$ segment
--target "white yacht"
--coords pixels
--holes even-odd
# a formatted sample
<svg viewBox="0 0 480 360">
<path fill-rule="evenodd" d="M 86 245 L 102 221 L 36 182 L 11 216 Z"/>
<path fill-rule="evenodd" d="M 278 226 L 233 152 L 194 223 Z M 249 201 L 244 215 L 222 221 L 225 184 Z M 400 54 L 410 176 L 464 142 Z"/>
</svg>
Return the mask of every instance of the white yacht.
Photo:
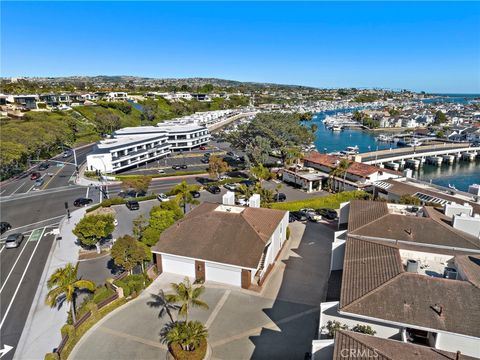
<svg viewBox="0 0 480 360">
<path fill-rule="evenodd" d="M 423 144 L 420 140 L 416 139 L 412 139 L 410 142 L 406 143 L 406 146 L 410 147 L 414 147 L 421 146 Z"/>
</svg>

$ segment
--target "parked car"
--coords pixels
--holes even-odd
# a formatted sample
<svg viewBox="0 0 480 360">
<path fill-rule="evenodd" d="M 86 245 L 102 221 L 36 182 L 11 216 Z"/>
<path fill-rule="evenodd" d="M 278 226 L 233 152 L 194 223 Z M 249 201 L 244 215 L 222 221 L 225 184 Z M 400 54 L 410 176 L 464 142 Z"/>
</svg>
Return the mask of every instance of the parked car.
<svg viewBox="0 0 480 360">
<path fill-rule="evenodd" d="M 321 208 L 314 211 L 319 215 L 320 215 L 324 218 L 330 220 L 334 220 L 336 219 L 338 215 L 337 213 L 334 209 L 326 208 Z"/>
<path fill-rule="evenodd" d="M 134 210 L 139 210 L 139 205 L 138 201 L 137 201 L 129 200 L 131 201 L 127 201 L 126 206 L 128 209 L 133 211 Z"/>
<path fill-rule="evenodd" d="M 118 226 L 118 221 L 115 217 L 113 224 L 115 225 L 113 226 Z"/>
<path fill-rule="evenodd" d="M 179 167 L 181 167 L 181 169 L 186 169 L 189 167 L 185 164 L 183 164 Z"/>
<path fill-rule="evenodd" d="M 161 169 L 158 169 L 157 173 L 158 171 L 158 174 L 165 174 L 165 170 Z"/>
<path fill-rule="evenodd" d="M 74 206 L 77 207 L 87 206 L 89 204 L 93 202 L 93 200 L 89 198 L 77 198 L 73 203 Z"/>
<path fill-rule="evenodd" d="M 205 150 L 208 148 L 205 146 L 200 146 L 199 149 L 201 150 Z"/>
<path fill-rule="evenodd" d="M 212 155 L 211 154 L 210 152 L 206 152 L 205 154 L 204 152 L 204 157 L 208 158 Z"/>
<path fill-rule="evenodd" d="M 157 199 L 161 202 L 165 202 L 170 200 L 168 196 L 166 194 L 162 193 L 161 193 L 157 195 Z"/>
<path fill-rule="evenodd" d="M 200 160 L 200 161 L 205 164 L 208 164 L 209 162 L 209 158 L 205 158 L 205 157 Z"/>
<path fill-rule="evenodd" d="M 42 171 L 48 169 L 50 165 L 49 163 L 41 163 L 38 167 L 39 170 Z"/>
<path fill-rule="evenodd" d="M 209 186 L 206 190 L 213 194 L 217 194 L 221 192 L 221 190 L 218 186 L 214 185 L 213 186 Z"/>
<path fill-rule="evenodd" d="M 234 183 L 227 183 L 229 184 L 225 184 L 224 187 L 228 190 L 233 191 L 237 191 L 238 189 L 238 185 Z"/>
<path fill-rule="evenodd" d="M 180 170 L 181 168 L 181 166 L 177 164 L 173 164 L 175 165 L 172 165 L 172 169 L 176 170 Z"/>
<path fill-rule="evenodd" d="M 131 198 L 142 197 L 146 195 L 146 193 L 145 191 L 141 191 L 137 192 L 134 190 L 130 190 L 126 191 L 123 191 L 117 194 L 119 195 L 116 196 L 123 198 Z"/>
<path fill-rule="evenodd" d="M 201 195 L 199 191 L 192 191 L 190 192 L 193 198 L 199 198 Z"/>
<path fill-rule="evenodd" d="M 71 156 L 72 154 L 73 156 L 73 151 L 71 150 L 66 150 L 65 152 L 64 150 L 63 157 L 64 158 L 66 158 Z"/>
<path fill-rule="evenodd" d="M 41 173 L 37 172 L 33 172 L 30 177 L 31 180 L 36 180 L 40 178 L 41 177 Z"/>
<path fill-rule="evenodd" d="M 239 183 L 242 184 L 248 187 L 253 186 L 255 186 L 256 182 L 253 180 L 244 180 Z"/>
<path fill-rule="evenodd" d="M 322 216 L 318 214 L 317 214 L 315 210 L 311 208 L 304 208 L 299 210 L 304 213 L 310 221 L 317 222 L 321 220 L 322 218 Z"/>
<path fill-rule="evenodd" d="M 35 181 L 34 186 L 35 187 L 37 188 L 43 185 L 44 184 L 44 180 L 43 178 L 39 178 Z"/>
<path fill-rule="evenodd" d="M 273 200 L 276 202 L 282 202 L 286 200 L 286 195 L 283 193 L 276 193 L 275 195 L 274 193 Z"/>
<path fill-rule="evenodd" d="M 219 178 L 219 180 L 223 180 L 230 179 L 230 176 L 226 175 L 221 175 Z"/>
<path fill-rule="evenodd" d="M 20 245 L 24 238 L 23 234 L 19 233 L 13 233 L 15 234 L 10 234 L 5 241 L 5 247 L 8 248 L 16 248 Z"/>
<path fill-rule="evenodd" d="M 13 227 L 7 222 L 0 222 L 0 234 L 2 234 L 7 231 L 11 229 Z"/>
<path fill-rule="evenodd" d="M 232 157 L 236 157 L 235 153 L 231 151 L 230 151 L 226 153 L 226 155 Z"/>
<path fill-rule="evenodd" d="M 294 211 L 289 213 L 298 221 L 307 221 L 308 219 L 307 215 L 304 212 L 300 211 Z"/>
</svg>

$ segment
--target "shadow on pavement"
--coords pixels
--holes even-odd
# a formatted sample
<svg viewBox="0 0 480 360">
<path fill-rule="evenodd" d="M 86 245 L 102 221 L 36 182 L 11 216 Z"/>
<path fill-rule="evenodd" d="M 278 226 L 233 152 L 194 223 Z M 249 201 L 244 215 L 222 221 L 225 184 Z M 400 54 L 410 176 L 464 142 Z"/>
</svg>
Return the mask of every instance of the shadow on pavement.
<svg viewBox="0 0 480 360">
<path fill-rule="evenodd" d="M 298 248 L 290 250 L 296 254 L 283 261 L 286 265 L 281 286 L 276 300 L 271 308 L 263 310 L 275 324 L 279 328 L 274 330 L 263 328 L 260 335 L 250 337 L 255 349 L 251 359 L 304 359 L 306 353 L 310 353 L 312 340 L 317 338 L 319 318 L 319 305 L 326 297 L 329 274 L 331 250 L 331 244 L 333 240 L 333 231 L 324 225 L 309 223 L 306 228 Z"/>
</svg>

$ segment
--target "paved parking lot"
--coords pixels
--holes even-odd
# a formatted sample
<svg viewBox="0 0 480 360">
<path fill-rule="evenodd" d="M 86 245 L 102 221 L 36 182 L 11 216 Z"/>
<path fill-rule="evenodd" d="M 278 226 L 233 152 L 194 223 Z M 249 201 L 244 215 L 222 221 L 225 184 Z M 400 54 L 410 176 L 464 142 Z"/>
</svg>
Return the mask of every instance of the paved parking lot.
<svg viewBox="0 0 480 360">
<path fill-rule="evenodd" d="M 333 231 L 321 224 L 308 223 L 307 225 L 296 222 L 291 224 L 292 235 L 260 294 L 232 287 L 221 286 L 207 281 L 203 299 L 211 306 L 208 311 L 194 309 L 190 318 L 201 320 L 209 329 L 209 343 L 212 348 L 214 359 L 303 359 L 305 352 L 310 351 L 311 341 L 316 335 L 318 325 L 319 305 L 325 299 L 330 259 L 330 251 Z M 70 359 L 162 359 L 166 353 L 166 346 L 160 342 L 159 332 L 166 319 L 158 319 L 158 310 L 148 305 L 159 289 L 169 290 L 169 283 L 181 281 L 181 276 L 165 273 L 160 276 L 141 296 L 106 317 L 87 333 L 71 355 Z"/>
</svg>

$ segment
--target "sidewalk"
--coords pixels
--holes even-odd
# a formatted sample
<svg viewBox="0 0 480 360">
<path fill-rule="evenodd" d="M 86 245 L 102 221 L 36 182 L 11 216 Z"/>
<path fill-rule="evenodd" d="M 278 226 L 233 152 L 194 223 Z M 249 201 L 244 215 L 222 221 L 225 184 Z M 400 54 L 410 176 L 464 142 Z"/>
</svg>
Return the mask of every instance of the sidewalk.
<svg viewBox="0 0 480 360">
<path fill-rule="evenodd" d="M 41 278 L 19 342 L 15 353 L 14 360 L 27 359 L 43 359 L 46 353 L 51 352 L 60 344 L 61 338 L 60 330 L 67 320 L 67 312 L 69 307 L 63 304 L 60 309 L 51 308 L 45 304 L 45 299 L 48 292 L 46 284 L 48 279 L 55 270 L 66 265 L 68 263 L 76 264 L 78 260 L 78 247 L 75 243 L 76 237 L 72 232 L 73 228 L 84 215 L 86 211 L 86 207 L 72 212 L 70 219 L 63 218 L 59 228 L 61 240 L 54 241 Z"/>
</svg>

